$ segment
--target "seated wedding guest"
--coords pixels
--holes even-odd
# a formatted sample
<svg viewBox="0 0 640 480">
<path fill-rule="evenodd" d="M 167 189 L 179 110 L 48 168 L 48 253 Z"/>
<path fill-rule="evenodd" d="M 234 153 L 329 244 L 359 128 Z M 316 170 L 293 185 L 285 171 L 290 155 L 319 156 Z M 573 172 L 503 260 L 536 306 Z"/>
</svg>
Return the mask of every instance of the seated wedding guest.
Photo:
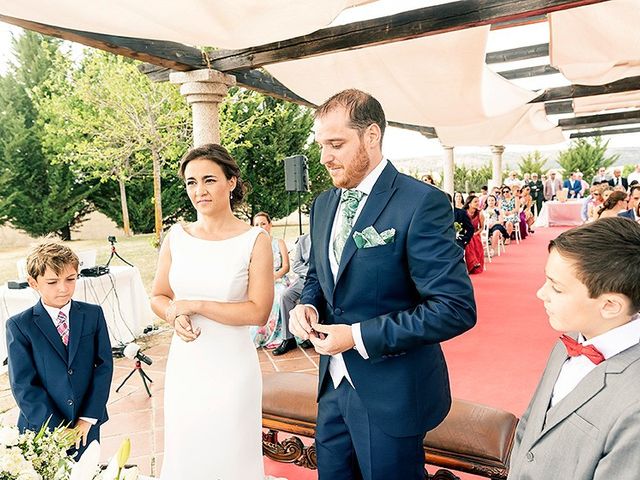
<svg viewBox="0 0 640 480">
<path fill-rule="evenodd" d="M 453 200 L 454 200 L 453 204 L 455 208 L 463 209 L 464 205 L 464 198 L 461 192 L 454 192 Z"/>
<path fill-rule="evenodd" d="M 464 208 L 473 226 L 473 234 L 469 242 L 465 248 L 465 257 L 468 273 L 473 274 L 482 273 L 484 268 L 484 251 L 480 235 L 483 228 L 483 219 L 478 208 L 479 203 L 478 198 L 474 195 L 469 195 L 465 201 Z"/>
<path fill-rule="evenodd" d="M 603 183 L 608 183 L 608 179 L 606 175 L 606 168 L 604 167 L 599 167 L 599 168 L 596 175 L 592 178 L 591 185 L 595 185 Z"/>
<path fill-rule="evenodd" d="M 554 346 L 539 384 L 527 409 L 519 422 L 510 461 L 508 480 L 558 479 L 585 480 L 636 479 L 640 470 L 640 444 L 637 440 L 640 429 L 640 346 L 640 259 L 640 225 L 622 218 L 606 218 L 566 231 L 550 242 L 545 272 L 546 280 L 536 294 L 543 302 L 552 328 L 563 334 Z"/>
<path fill-rule="evenodd" d="M 603 185 L 597 184 L 590 187 L 590 193 L 584 200 L 581 210 L 581 218 L 585 223 L 593 221 L 598 218 L 598 212 L 603 202 L 602 192 L 604 189 Z"/>
<path fill-rule="evenodd" d="M 627 178 L 628 185 L 630 186 L 635 182 L 640 183 L 640 163 L 639 163 L 635 165 L 635 167 L 634 171 L 629 174 Z"/>
<path fill-rule="evenodd" d="M 309 266 L 309 257 L 311 249 L 311 240 L 309 234 L 305 234 L 297 238 L 292 261 L 292 270 L 297 276 L 282 293 L 280 300 L 280 313 L 283 324 L 284 332 L 284 339 L 280 345 L 273 350 L 272 354 L 276 356 L 281 355 L 291 350 L 295 349 L 297 344 L 296 339 L 291 333 L 289 329 L 289 316 L 291 310 L 297 305 L 303 289 Z M 313 345 L 308 339 L 301 343 L 302 348 L 311 348 Z"/>
<path fill-rule="evenodd" d="M 528 233 L 534 233 L 534 231 L 531 227 L 535 221 L 534 212 L 534 205 L 533 200 L 530 193 L 530 188 L 531 187 L 527 186 L 522 187 L 520 196 L 521 212 L 522 238 L 525 238 Z"/>
<path fill-rule="evenodd" d="M 281 239 L 276 239 L 272 237 L 272 224 L 270 216 L 265 212 L 258 212 L 254 217 L 253 225 L 263 229 L 271 236 L 271 243 L 274 261 L 274 299 L 272 309 L 266 324 L 263 326 L 251 326 L 250 329 L 254 344 L 257 347 L 275 348 L 281 344 L 285 334 L 285 330 L 280 315 L 280 298 L 286 287 L 286 275 L 289 271 L 290 266 L 287 248 L 285 242 Z"/>
<path fill-rule="evenodd" d="M 520 220 L 519 213 L 520 207 L 518 198 L 514 197 L 510 188 L 505 186 L 502 190 L 502 199 L 499 203 L 499 208 L 503 214 L 506 229 L 510 237 L 515 227 L 519 226 Z"/>
<path fill-rule="evenodd" d="M 427 174 L 422 176 L 422 181 L 425 183 L 430 184 L 436 186 L 435 182 L 432 176 L 433 175 Z"/>
<path fill-rule="evenodd" d="M 488 235 L 492 249 L 491 253 L 493 256 L 493 249 L 498 247 L 500 236 L 502 236 L 505 240 L 509 239 L 509 235 L 506 229 L 505 229 L 503 216 L 501 212 L 497 207 L 497 201 L 495 196 L 489 195 L 486 201 L 485 207 L 481 212 L 485 226 L 488 230 Z"/>
<path fill-rule="evenodd" d="M 480 210 L 484 209 L 485 204 L 486 206 L 486 201 L 488 194 L 488 187 L 486 186 L 482 186 L 481 188 L 481 192 L 479 196 L 479 206 Z"/>
<path fill-rule="evenodd" d="M 103 312 L 100 306 L 72 300 L 78 274 L 79 259 L 71 249 L 57 242 L 46 241 L 35 248 L 27 257 L 28 284 L 40 295 L 40 300 L 32 307 L 8 319 L 6 326 L 9 379 L 13 395 L 19 409 L 18 426 L 21 432 L 28 430 L 36 432 L 46 423 L 50 429 L 60 426 L 69 426 L 76 436 L 75 447 L 79 459 L 91 441 L 100 439 L 100 426 L 108 420 L 106 407 L 113 373 L 113 364 L 110 340 Z"/>
<path fill-rule="evenodd" d="M 465 210 L 461 208 L 457 208 L 452 204 L 454 215 L 454 228 L 456 236 L 456 244 L 463 250 L 472 238 L 474 230 L 472 223 Z M 445 194 L 451 204 L 453 201 L 451 195 L 447 193 Z"/>
<path fill-rule="evenodd" d="M 583 178 L 583 173 L 578 171 L 577 173 L 576 171 L 576 177 L 577 179 L 580 183 L 582 188 L 581 189 L 581 193 L 583 197 L 586 195 L 587 190 L 589 190 L 589 184 Z"/>
<path fill-rule="evenodd" d="M 598 212 L 598 218 L 616 217 L 620 213 L 627 210 L 628 201 L 628 197 L 626 192 L 614 191 L 608 197 L 600 208 Z"/>
<path fill-rule="evenodd" d="M 625 216 L 633 220 L 638 221 L 640 218 L 638 215 L 638 208 L 640 205 L 640 185 L 635 185 L 630 187 L 630 191 L 628 201 L 628 209 L 625 215 L 621 213 L 620 216 Z"/>
</svg>

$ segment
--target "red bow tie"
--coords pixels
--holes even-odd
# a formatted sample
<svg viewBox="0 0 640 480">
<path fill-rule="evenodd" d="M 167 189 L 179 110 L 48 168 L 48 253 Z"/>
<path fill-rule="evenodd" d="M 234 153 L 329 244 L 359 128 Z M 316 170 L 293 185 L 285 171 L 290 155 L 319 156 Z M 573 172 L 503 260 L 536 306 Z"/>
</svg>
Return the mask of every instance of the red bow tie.
<svg viewBox="0 0 640 480">
<path fill-rule="evenodd" d="M 597 365 L 605 360 L 605 358 L 601 352 L 593 345 L 584 346 L 572 338 L 566 335 L 562 335 L 560 339 L 564 344 L 567 350 L 568 356 L 573 357 L 583 355 L 587 357 L 592 362 Z"/>
</svg>

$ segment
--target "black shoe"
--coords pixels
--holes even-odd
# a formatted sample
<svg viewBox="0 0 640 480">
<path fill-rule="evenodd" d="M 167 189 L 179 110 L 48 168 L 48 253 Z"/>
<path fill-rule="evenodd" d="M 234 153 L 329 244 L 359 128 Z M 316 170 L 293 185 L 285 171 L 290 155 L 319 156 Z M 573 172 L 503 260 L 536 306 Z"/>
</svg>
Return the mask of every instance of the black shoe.
<svg viewBox="0 0 640 480">
<path fill-rule="evenodd" d="M 296 348 L 296 340 L 293 338 L 289 339 L 287 339 L 282 342 L 279 346 L 272 351 L 272 355 L 277 356 L 287 353 L 287 352 Z"/>
<path fill-rule="evenodd" d="M 309 340 L 304 340 L 300 345 L 301 348 L 306 349 L 313 348 L 313 343 Z"/>
</svg>

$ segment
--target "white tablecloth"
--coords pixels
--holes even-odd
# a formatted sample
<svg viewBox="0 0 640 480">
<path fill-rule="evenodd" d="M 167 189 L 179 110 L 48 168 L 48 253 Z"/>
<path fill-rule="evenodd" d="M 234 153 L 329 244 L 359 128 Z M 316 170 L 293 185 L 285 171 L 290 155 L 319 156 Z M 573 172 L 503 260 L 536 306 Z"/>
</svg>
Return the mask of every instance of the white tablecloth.
<svg viewBox="0 0 640 480">
<path fill-rule="evenodd" d="M 145 326 L 153 322 L 153 317 L 148 296 L 144 288 L 139 271 L 136 267 L 120 266 L 111 266 L 109 274 L 98 277 L 82 277 L 78 279 L 73 299 L 90 303 L 102 305 L 109 332 L 112 345 L 130 342 L 142 333 Z M 4 284 L 0 289 L 0 363 L 7 357 L 5 324 L 9 317 L 34 305 L 39 299 L 38 293 L 30 288 L 22 289 L 9 289 Z M 4 371 L 7 367 L 2 367 L 0 371 Z"/>
<path fill-rule="evenodd" d="M 534 224 L 534 228 L 540 227 L 559 226 L 577 226 L 582 224 L 581 211 L 583 204 L 583 200 L 574 200 L 565 202 L 550 201 L 544 202 L 541 210 Z"/>
</svg>

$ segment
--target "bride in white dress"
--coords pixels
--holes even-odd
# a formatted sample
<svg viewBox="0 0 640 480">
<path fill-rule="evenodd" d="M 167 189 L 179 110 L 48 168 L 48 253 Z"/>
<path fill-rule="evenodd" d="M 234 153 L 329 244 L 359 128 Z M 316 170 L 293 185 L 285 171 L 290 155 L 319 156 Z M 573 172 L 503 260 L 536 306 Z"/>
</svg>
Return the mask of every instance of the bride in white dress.
<svg viewBox="0 0 640 480">
<path fill-rule="evenodd" d="M 264 480 L 261 436 L 261 404 L 262 382 L 257 353 L 250 336 L 249 325 L 264 325 L 271 309 L 273 298 L 273 261 L 269 237 L 261 228 L 251 227 L 234 216 L 231 208 L 242 200 L 243 190 L 238 166 L 223 147 L 211 144 L 189 151 L 183 159 L 180 168 L 189 197 L 198 213 L 198 221 L 187 226 L 174 225 L 162 245 L 152 292 L 153 311 L 174 326 L 175 332 L 171 344 L 166 370 L 164 410 L 164 455 L 161 480 Z"/>
</svg>

